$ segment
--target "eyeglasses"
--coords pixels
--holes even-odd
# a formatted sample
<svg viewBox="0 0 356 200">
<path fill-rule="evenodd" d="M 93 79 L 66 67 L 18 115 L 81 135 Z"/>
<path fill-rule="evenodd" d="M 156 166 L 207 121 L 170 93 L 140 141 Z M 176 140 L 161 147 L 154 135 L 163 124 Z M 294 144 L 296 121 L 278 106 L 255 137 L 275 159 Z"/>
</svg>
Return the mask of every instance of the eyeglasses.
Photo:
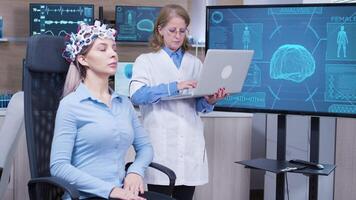
<svg viewBox="0 0 356 200">
<path fill-rule="evenodd" d="M 176 29 L 178 28 L 167 28 L 168 32 L 169 35 L 174 36 L 177 34 L 180 36 L 185 35 L 188 33 L 188 29 L 186 28 Z"/>
</svg>

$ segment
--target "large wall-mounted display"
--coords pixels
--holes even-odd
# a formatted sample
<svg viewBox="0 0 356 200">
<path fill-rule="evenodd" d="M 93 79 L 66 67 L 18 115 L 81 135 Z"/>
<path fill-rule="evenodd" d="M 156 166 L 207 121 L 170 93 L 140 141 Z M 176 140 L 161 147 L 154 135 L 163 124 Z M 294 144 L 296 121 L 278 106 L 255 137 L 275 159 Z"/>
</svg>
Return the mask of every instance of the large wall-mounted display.
<svg viewBox="0 0 356 200">
<path fill-rule="evenodd" d="M 30 35 L 43 34 L 58 36 L 64 36 L 72 32 L 76 32 L 79 24 L 83 22 L 89 24 L 93 24 L 94 16 L 94 5 L 86 4 L 50 4 L 30 3 Z"/>
<path fill-rule="evenodd" d="M 1 15 L 0 17 L 0 38 L 4 37 L 3 36 L 3 19 Z"/>
<path fill-rule="evenodd" d="M 116 24 L 116 28 L 118 32 L 116 40 L 124 42 L 148 42 L 152 34 L 155 22 L 160 10 L 160 7 L 138 6 L 116 6 L 116 13 L 115 18 Z"/>
<path fill-rule="evenodd" d="M 283 113 L 356 117 L 356 4 L 307 4 L 303 5 L 275 5 L 253 6 L 207 6 L 207 48 L 224 49 L 253 49 L 255 53 L 242 93 L 234 94 L 217 103 L 218 110 Z"/>
</svg>

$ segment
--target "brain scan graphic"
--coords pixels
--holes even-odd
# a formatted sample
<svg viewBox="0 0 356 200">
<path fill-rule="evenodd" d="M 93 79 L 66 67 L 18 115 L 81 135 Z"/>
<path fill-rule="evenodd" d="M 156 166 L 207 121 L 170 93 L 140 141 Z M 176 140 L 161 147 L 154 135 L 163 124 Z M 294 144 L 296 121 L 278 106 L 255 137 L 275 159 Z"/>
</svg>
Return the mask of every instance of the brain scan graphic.
<svg viewBox="0 0 356 200">
<path fill-rule="evenodd" d="M 313 57 L 309 51 L 304 47 L 300 45 L 291 44 L 287 44 L 280 47 L 274 53 L 271 59 L 270 66 L 270 77 L 273 79 L 281 79 L 288 80 L 294 82 L 299 83 L 303 81 L 307 78 L 311 76 L 315 71 L 315 61 Z"/>
<path fill-rule="evenodd" d="M 137 24 L 137 29 L 141 31 L 152 32 L 154 27 L 154 22 L 153 24 L 152 20 L 147 19 L 144 19 L 140 20 Z"/>
</svg>

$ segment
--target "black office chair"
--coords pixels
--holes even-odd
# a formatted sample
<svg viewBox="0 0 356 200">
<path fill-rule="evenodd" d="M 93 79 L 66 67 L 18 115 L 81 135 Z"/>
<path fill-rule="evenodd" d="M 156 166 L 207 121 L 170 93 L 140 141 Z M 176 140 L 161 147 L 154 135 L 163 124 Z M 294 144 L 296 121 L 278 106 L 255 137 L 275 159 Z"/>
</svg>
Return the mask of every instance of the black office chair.
<svg viewBox="0 0 356 200">
<path fill-rule="evenodd" d="M 69 64 L 62 58 L 61 53 L 64 48 L 64 38 L 52 36 L 39 35 L 30 37 L 27 46 L 27 51 L 24 68 L 24 91 L 25 113 L 25 124 L 29 157 L 31 175 L 31 179 L 28 184 L 29 194 L 31 200 L 49 200 L 60 199 L 65 190 L 70 195 L 72 199 L 79 199 L 79 191 L 67 182 L 59 178 L 50 176 L 50 158 L 51 146 L 53 135 L 55 118 Z M 172 189 L 174 186 L 176 177 L 173 171 L 163 166 L 156 163 L 151 163 L 150 167 L 160 170 L 168 176 Z M 165 195 L 149 192 L 145 192 L 146 199 L 165 200 L 172 200 L 172 198 Z"/>
</svg>

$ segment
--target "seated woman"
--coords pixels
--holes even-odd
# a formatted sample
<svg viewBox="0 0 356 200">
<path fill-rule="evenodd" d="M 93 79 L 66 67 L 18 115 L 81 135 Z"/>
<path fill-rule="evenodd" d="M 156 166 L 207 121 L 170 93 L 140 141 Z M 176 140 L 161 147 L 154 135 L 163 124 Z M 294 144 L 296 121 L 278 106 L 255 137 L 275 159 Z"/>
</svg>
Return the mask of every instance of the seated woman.
<svg viewBox="0 0 356 200">
<path fill-rule="evenodd" d="M 144 173 L 153 158 L 153 150 L 148 136 L 141 125 L 133 107 L 128 98 L 119 95 L 109 88 L 108 77 L 115 74 L 118 58 L 116 51 L 115 35 L 116 31 L 103 25 L 97 20 L 93 26 L 82 24 L 77 34 L 70 35 L 70 40 L 66 45 L 63 55 L 71 64 L 66 79 L 63 94 L 57 113 L 51 153 L 50 169 L 53 176 L 59 177 L 74 185 L 80 191 L 81 199 L 95 196 L 103 198 L 117 198 L 125 200 L 144 200 L 138 195 L 144 191 L 143 179 Z M 136 152 L 135 160 L 126 173 L 124 160 L 128 149 L 132 144 Z M 69 199 L 68 194 L 64 194 L 63 199 Z"/>
</svg>

